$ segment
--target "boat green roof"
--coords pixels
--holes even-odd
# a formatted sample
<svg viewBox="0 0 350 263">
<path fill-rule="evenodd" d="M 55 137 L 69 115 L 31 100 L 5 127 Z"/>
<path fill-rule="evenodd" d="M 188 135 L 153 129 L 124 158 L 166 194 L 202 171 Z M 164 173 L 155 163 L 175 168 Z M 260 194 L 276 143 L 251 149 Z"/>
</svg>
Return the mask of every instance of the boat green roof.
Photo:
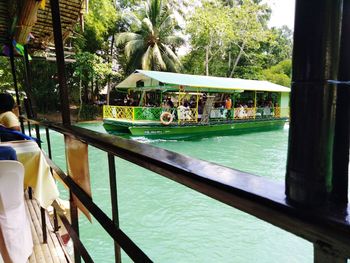
<svg viewBox="0 0 350 263">
<path fill-rule="evenodd" d="M 168 90 L 169 86 L 177 86 L 176 89 L 180 86 L 184 86 L 186 91 L 199 88 L 203 91 L 210 91 L 219 90 L 222 92 L 226 90 L 228 91 L 243 90 L 279 92 L 290 92 L 290 88 L 272 83 L 268 81 L 256 80 L 251 80 L 235 78 L 230 78 L 207 76 L 185 74 L 166 72 L 155 71 L 137 70 L 136 71 L 119 84 L 116 88 L 129 88 L 136 87 L 136 82 L 143 80 L 143 81 L 150 80 L 154 80 L 161 82 L 166 86 L 163 88 Z M 152 84 L 145 87 L 140 87 L 140 89 L 148 89 L 152 87 Z M 158 84 L 154 84 L 153 86 L 158 86 Z"/>
</svg>

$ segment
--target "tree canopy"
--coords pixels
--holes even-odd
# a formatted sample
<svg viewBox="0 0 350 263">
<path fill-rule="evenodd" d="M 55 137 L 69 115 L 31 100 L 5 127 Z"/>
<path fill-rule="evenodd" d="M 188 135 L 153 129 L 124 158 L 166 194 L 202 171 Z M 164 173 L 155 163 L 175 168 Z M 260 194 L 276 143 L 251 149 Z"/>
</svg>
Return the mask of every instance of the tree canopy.
<svg viewBox="0 0 350 263">
<path fill-rule="evenodd" d="M 178 72 L 182 64 L 176 54 L 176 48 L 182 45 L 184 42 L 183 37 L 176 35 L 177 24 L 174 16 L 169 7 L 161 0 L 149 0 L 144 2 L 144 8 L 139 9 L 138 12 L 132 14 L 128 14 L 128 18 L 130 22 L 130 31 L 117 34 L 116 46 L 123 46 L 123 47 L 126 58 L 126 72 L 130 73 L 138 68 L 149 70 L 171 71 Z"/>
<path fill-rule="evenodd" d="M 98 97 L 99 93 L 107 87 L 107 94 L 122 79 L 137 69 L 143 69 L 251 79 L 265 79 L 286 86 L 290 86 L 292 42 L 292 31 L 285 26 L 278 28 L 269 28 L 268 23 L 270 18 L 271 10 L 265 2 L 260 0 L 205 0 L 201 1 L 187 0 L 145 0 L 120 1 L 108 0 L 90 0 L 83 20 L 76 24 L 71 40 L 67 43 L 75 53 L 75 63 L 67 64 L 66 71 L 71 103 L 91 106 Z M 32 72 L 40 77 L 32 81 L 33 91 L 38 97 L 38 107 L 42 112 L 59 109 L 58 91 L 55 79 L 56 67 L 52 62 L 34 59 L 31 63 Z M 9 61 L 7 57 L 0 57 L 0 91 L 12 89 L 13 83 Z M 20 90 L 24 90 L 23 61 L 16 59 L 18 85 Z M 49 92 L 55 96 L 46 96 Z"/>
</svg>

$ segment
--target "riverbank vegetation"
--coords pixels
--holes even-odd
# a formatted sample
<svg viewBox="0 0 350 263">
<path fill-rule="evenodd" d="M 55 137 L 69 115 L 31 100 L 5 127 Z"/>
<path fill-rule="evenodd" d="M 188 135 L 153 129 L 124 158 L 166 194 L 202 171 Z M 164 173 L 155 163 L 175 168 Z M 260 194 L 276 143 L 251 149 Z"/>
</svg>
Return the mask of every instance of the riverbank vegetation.
<svg viewBox="0 0 350 263">
<path fill-rule="evenodd" d="M 188 0 L 146 0 L 122 0 L 118 1 L 106 0 L 90 0 L 85 9 L 84 19 L 74 27 L 71 37 L 66 42 L 68 52 L 73 54 L 72 59 L 67 63 L 66 72 L 71 104 L 78 108 L 78 119 L 92 119 L 100 113 L 100 105 L 109 101 L 109 95 L 114 86 L 136 69 L 144 69 L 226 77 L 266 80 L 289 87 L 291 71 L 292 32 L 288 27 L 270 28 L 268 24 L 272 10 L 260 0 L 206 0 L 202 1 Z M 56 72 L 56 64 L 46 58 L 53 52 L 49 49 L 45 52 L 38 53 L 34 50 L 29 50 L 32 56 L 31 67 L 32 75 L 39 76 L 25 85 L 23 60 L 17 57 L 16 62 L 18 86 L 20 90 L 34 93 L 36 110 L 43 113 L 60 111 Z M 0 60 L 0 91 L 11 90 L 14 86 L 8 57 L 2 56 Z"/>
</svg>

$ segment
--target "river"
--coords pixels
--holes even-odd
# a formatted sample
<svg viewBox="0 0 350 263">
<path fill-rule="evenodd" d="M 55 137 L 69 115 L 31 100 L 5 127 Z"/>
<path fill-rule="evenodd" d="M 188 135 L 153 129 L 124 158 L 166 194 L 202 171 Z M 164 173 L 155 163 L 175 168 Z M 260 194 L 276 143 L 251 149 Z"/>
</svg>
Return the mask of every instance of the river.
<svg viewBox="0 0 350 263">
<path fill-rule="evenodd" d="M 293 262 L 297 263 L 313 262 L 313 247 L 311 243 L 254 217 L 212 199 L 163 177 L 123 160 L 116 158 L 119 216 L 121 229 L 155 262 L 255 262 L 268 263 Z M 213 162 L 277 181 L 283 181 L 285 174 L 288 134 L 288 128 L 282 130 L 221 137 L 214 137 L 183 141 L 150 140 L 139 138 L 139 141 L 197 158 Z M 91 146 L 89 151 L 92 191 L 94 201 L 111 217 L 111 211 L 107 159 L 107 154 Z M 80 219 L 80 235 L 95 262 L 114 262 L 113 241 L 104 231 L 94 219 L 92 224 L 82 215 Z M 63 141 L 62 136 L 52 133 L 52 138 L 54 161 L 64 167 Z M 86 128 L 104 132 L 101 123 L 81 125 Z M 127 256 L 122 254 L 123 262 L 132 262 Z"/>
</svg>

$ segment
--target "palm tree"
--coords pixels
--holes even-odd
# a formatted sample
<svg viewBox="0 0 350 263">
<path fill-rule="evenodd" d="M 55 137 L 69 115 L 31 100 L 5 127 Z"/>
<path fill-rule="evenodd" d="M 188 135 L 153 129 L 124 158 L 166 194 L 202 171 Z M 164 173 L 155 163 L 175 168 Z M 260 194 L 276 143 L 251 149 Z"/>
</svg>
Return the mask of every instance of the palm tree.
<svg viewBox="0 0 350 263">
<path fill-rule="evenodd" d="M 131 32 L 125 32 L 117 34 L 116 45 L 124 47 L 124 51 L 127 61 L 127 71 L 131 72 L 138 68 L 149 70 L 168 71 L 177 72 L 181 68 L 181 64 L 175 50 L 184 43 L 184 39 L 180 36 L 176 35 L 177 26 L 173 15 L 167 5 L 162 3 L 162 0 L 147 0 L 145 3 L 145 8 L 141 8 L 138 16 L 135 15 L 128 18 L 132 18 L 131 28 Z"/>
</svg>

